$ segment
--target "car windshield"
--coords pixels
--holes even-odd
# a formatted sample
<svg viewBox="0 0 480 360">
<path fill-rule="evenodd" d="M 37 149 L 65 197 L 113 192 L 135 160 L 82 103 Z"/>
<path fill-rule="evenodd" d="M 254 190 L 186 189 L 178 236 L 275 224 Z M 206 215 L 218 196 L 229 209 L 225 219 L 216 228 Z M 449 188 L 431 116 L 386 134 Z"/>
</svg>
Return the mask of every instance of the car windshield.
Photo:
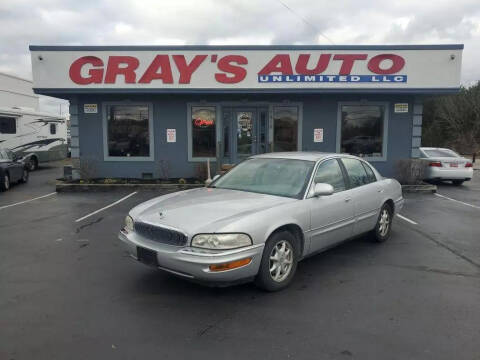
<svg viewBox="0 0 480 360">
<path fill-rule="evenodd" d="M 273 195 L 295 198 L 301 198 L 309 181 L 315 163 L 311 161 L 288 159 L 257 158 L 247 160 L 241 163 L 232 169 L 226 174 L 211 184 L 211 187 L 244 191 Z"/>
<path fill-rule="evenodd" d="M 429 157 L 459 157 L 459 155 L 452 151 L 453 150 L 445 149 L 430 149 L 426 150 L 425 148 L 424 153 Z"/>
</svg>

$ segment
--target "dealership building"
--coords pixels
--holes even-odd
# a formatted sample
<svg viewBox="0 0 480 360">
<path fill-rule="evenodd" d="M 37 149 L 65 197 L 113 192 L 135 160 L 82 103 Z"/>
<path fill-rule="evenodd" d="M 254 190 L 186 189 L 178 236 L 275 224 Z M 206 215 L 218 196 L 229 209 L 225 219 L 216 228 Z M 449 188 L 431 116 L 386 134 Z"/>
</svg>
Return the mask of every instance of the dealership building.
<svg viewBox="0 0 480 360">
<path fill-rule="evenodd" d="M 346 46 L 30 46 L 35 93 L 63 98 L 70 101 L 72 155 L 75 173 L 79 176 L 82 162 L 94 169 L 96 177 L 158 178 L 163 177 L 195 177 L 199 166 L 209 160 L 213 167 L 223 164 L 234 164 L 254 154 L 283 151 L 307 151 L 340 152 L 358 155 L 369 161 L 385 176 L 393 176 L 397 160 L 419 157 L 422 128 L 422 102 L 427 96 L 454 93 L 459 90 L 463 45 Z"/>
</svg>

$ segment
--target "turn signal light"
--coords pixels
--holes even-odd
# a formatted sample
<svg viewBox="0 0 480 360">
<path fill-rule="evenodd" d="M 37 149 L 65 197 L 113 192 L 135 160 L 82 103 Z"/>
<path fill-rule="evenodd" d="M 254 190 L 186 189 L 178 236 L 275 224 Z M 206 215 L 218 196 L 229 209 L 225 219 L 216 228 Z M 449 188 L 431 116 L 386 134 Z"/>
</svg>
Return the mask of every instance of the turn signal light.
<svg viewBox="0 0 480 360">
<path fill-rule="evenodd" d="M 473 167 L 473 164 L 471 162 L 467 162 L 465 166 L 465 167 L 469 168 L 467 167 Z"/>
<path fill-rule="evenodd" d="M 210 265 L 209 267 L 210 271 L 216 272 L 229 270 L 241 267 L 247 265 L 251 262 L 252 258 L 246 258 L 244 259 L 238 260 L 226 263 L 220 264 Z"/>
<path fill-rule="evenodd" d="M 431 167 L 442 167 L 442 163 L 440 162 L 430 162 L 429 165 Z"/>
</svg>

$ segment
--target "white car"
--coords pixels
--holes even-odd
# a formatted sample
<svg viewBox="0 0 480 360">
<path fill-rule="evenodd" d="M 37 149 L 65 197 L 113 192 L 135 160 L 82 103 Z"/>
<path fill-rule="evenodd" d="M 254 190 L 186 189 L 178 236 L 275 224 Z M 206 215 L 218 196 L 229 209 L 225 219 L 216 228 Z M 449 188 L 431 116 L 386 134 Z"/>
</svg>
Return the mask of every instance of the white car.
<svg viewBox="0 0 480 360">
<path fill-rule="evenodd" d="M 422 159 L 426 160 L 428 164 L 425 176 L 425 180 L 436 181 L 451 181 L 455 185 L 462 185 L 464 181 L 468 181 L 472 179 L 473 175 L 473 165 L 470 160 L 460 156 L 460 155 L 449 149 L 444 148 L 422 147 L 420 149 Z"/>
<path fill-rule="evenodd" d="M 375 241 L 384 242 L 390 235 L 393 218 L 401 209 L 404 201 L 400 184 L 395 180 L 382 177 L 371 165 L 362 159 L 350 155 L 307 152 L 291 152 L 287 153 L 270 153 L 251 157 L 236 166 L 224 175 L 216 179 L 207 187 L 169 194 L 148 201 L 137 206 L 129 212 L 119 236 L 129 254 L 134 258 L 142 262 L 184 278 L 220 286 L 253 279 L 258 286 L 270 291 L 281 290 L 292 281 L 299 260 L 317 253 L 355 236 L 369 232 Z"/>
</svg>

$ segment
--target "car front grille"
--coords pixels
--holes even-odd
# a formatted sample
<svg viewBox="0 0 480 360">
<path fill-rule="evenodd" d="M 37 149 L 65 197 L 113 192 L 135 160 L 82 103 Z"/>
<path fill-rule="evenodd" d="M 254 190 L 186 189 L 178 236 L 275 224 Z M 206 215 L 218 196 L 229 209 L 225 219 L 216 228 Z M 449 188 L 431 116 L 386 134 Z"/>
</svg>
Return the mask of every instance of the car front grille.
<svg viewBox="0 0 480 360">
<path fill-rule="evenodd" d="M 187 236 L 180 232 L 161 227 L 156 226 L 140 222 L 136 222 L 134 226 L 136 232 L 142 236 L 153 241 L 169 245 L 178 246 L 185 246 L 187 243 Z"/>
</svg>

